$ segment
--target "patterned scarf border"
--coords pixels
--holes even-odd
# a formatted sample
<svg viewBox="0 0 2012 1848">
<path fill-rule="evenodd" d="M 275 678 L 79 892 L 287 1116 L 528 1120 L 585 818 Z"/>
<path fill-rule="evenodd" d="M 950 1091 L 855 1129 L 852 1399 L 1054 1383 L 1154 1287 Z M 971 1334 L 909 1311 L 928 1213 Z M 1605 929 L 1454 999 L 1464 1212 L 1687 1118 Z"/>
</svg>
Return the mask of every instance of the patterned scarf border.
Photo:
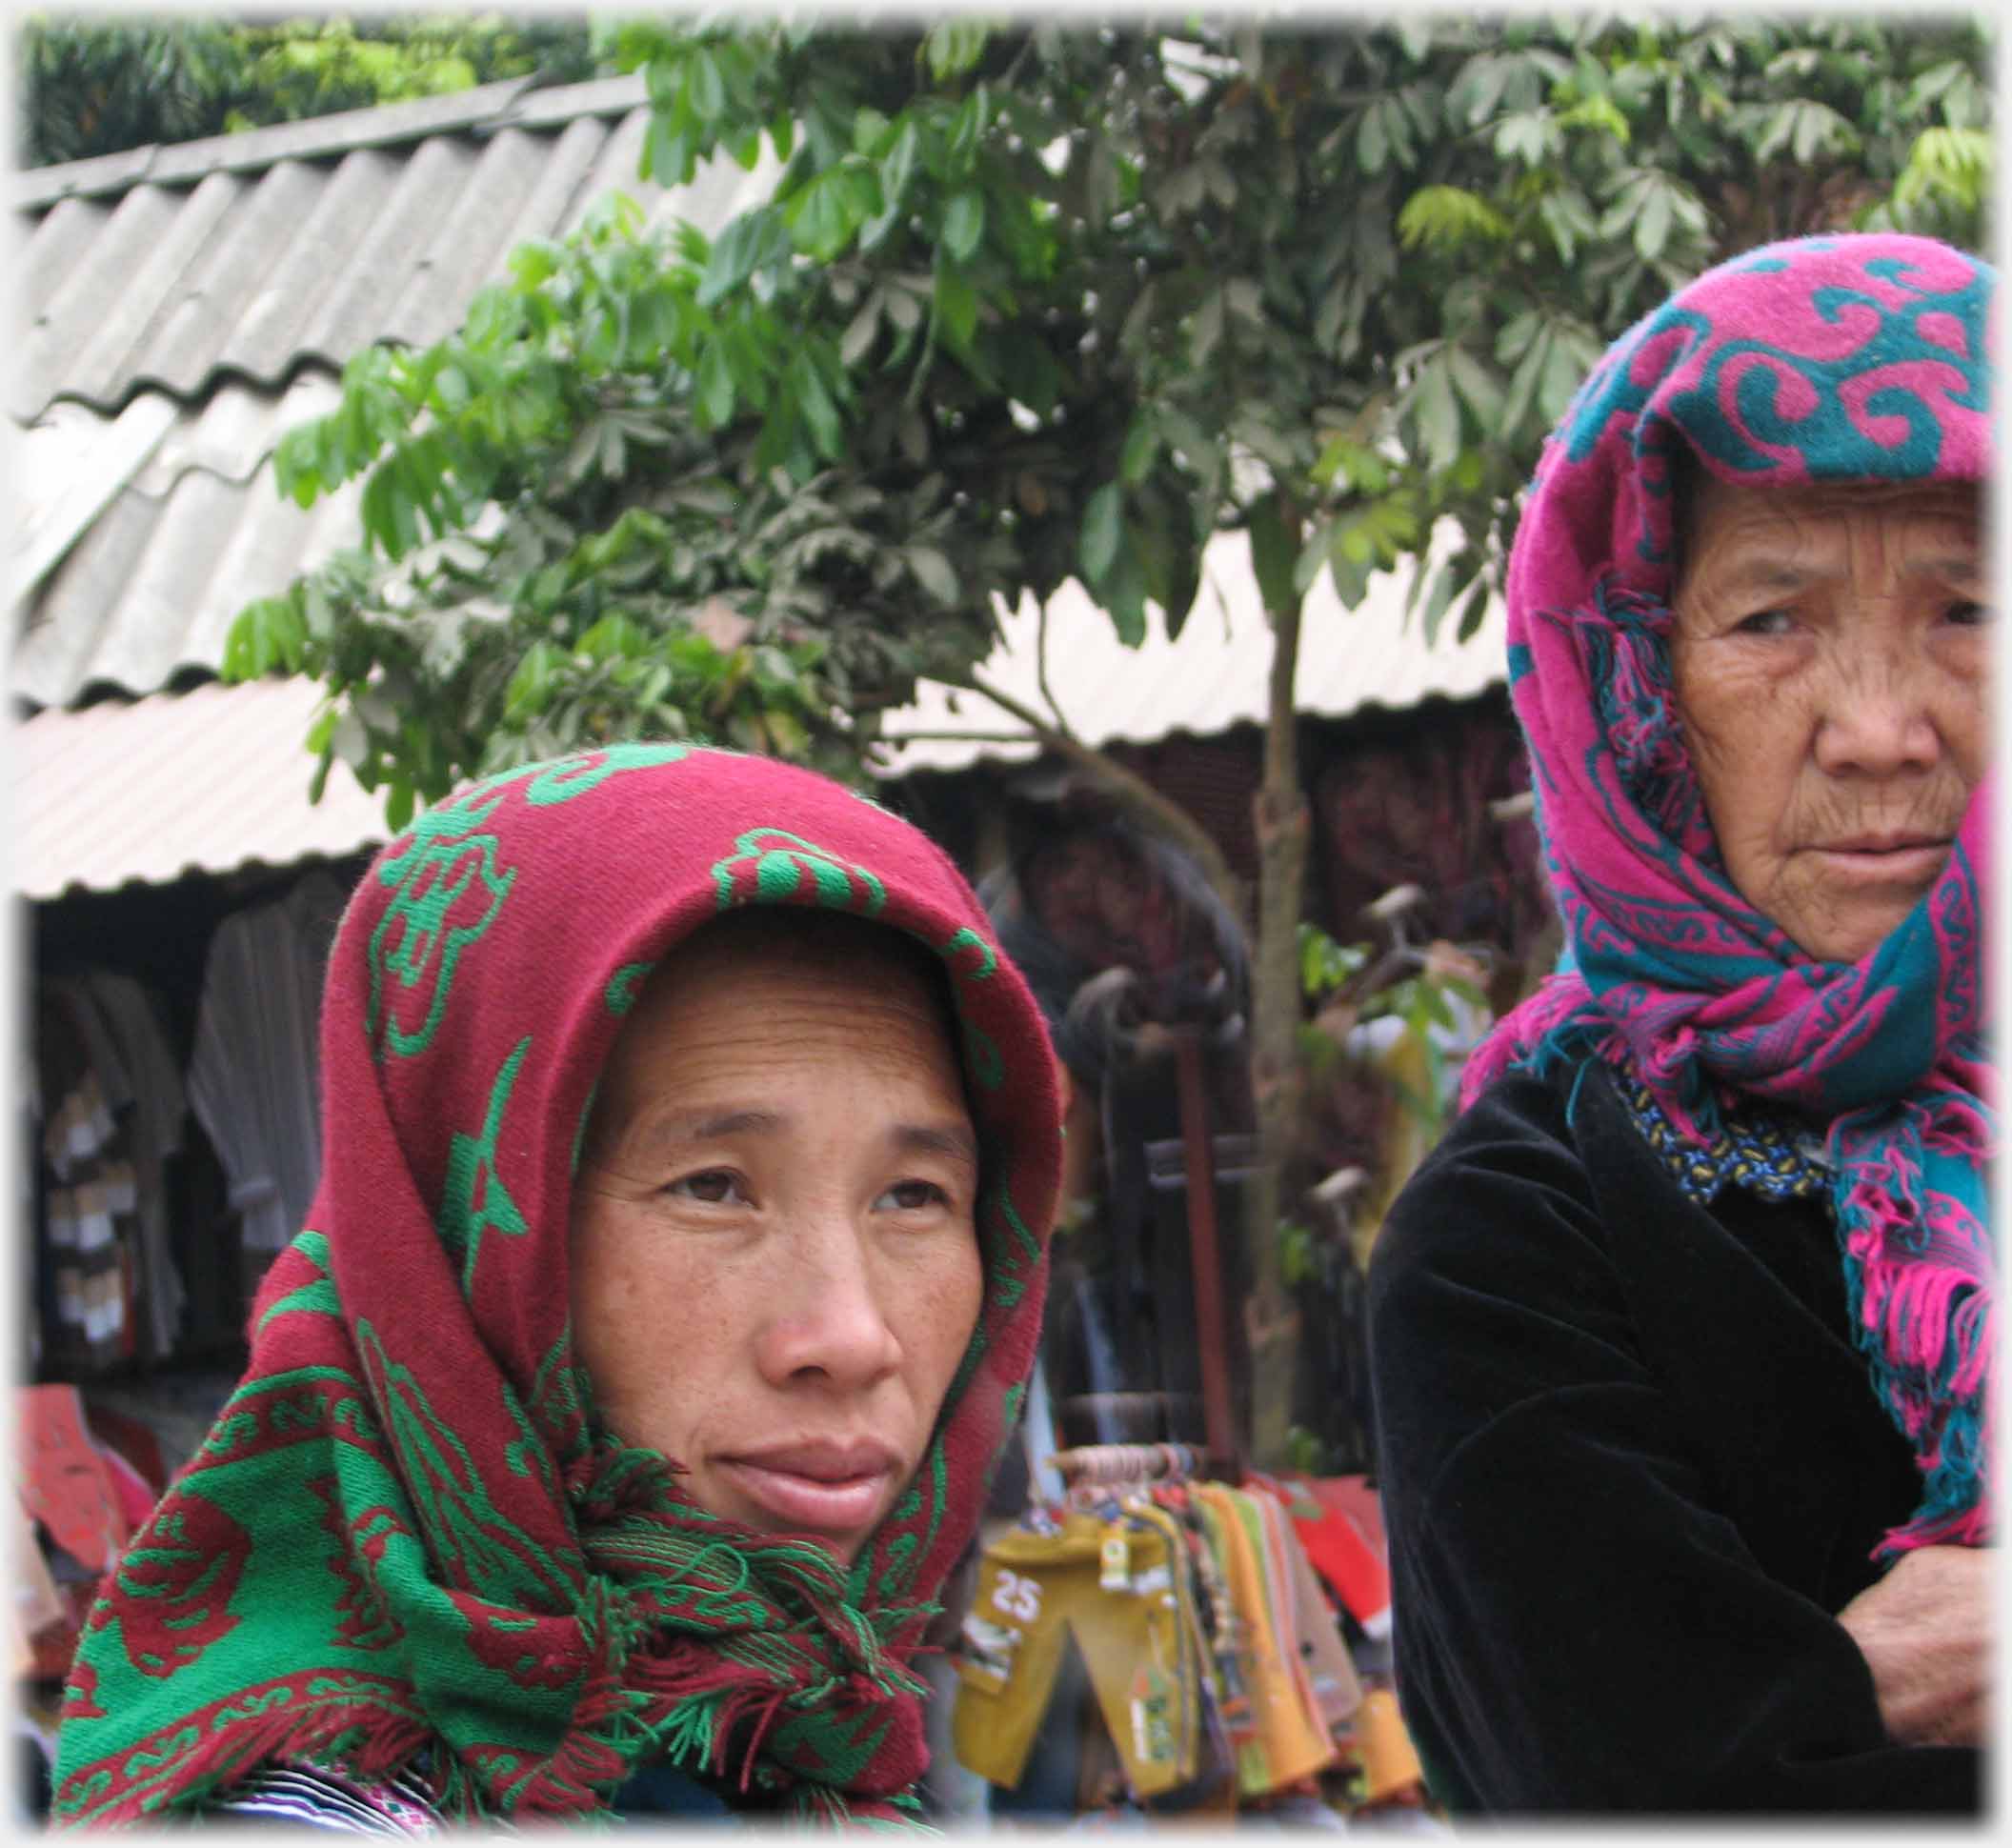
<svg viewBox="0 0 2012 1848">
<path fill-rule="evenodd" d="M 1507 1069 L 1549 1070 L 1595 1056 L 1638 1075 L 1682 1135 L 1703 1143 L 1719 1133 L 1721 1110 L 1742 1096 L 1772 1099 L 1826 1119 L 1835 1215 L 1856 1332 L 1880 1397 L 1913 1446 L 1925 1486 L 1921 1504 L 1881 1551 L 1989 1538 L 1995 1270 L 1987 1180 L 1998 1139 L 1993 1078 L 1983 1046 L 1982 941 L 1991 812 L 1989 780 L 1975 793 L 1948 864 L 1933 889 L 1887 939 L 1856 965 L 1814 961 L 1741 897 L 1722 868 L 1672 702 L 1667 645 L 1672 539 L 1669 458 L 1680 445 L 1716 475 L 1747 484 L 1987 481 L 1992 465 L 1987 325 L 1995 274 L 1982 262 L 1928 239 L 1881 234 L 1801 239 L 1761 249 L 1705 274 L 1618 340 L 1578 394 L 1543 453 L 1510 565 L 1511 697 L 1528 743 L 1547 874 L 1567 933 L 1565 964 L 1500 1024 L 1467 1067 L 1463 1102 Z"/>
</svg>

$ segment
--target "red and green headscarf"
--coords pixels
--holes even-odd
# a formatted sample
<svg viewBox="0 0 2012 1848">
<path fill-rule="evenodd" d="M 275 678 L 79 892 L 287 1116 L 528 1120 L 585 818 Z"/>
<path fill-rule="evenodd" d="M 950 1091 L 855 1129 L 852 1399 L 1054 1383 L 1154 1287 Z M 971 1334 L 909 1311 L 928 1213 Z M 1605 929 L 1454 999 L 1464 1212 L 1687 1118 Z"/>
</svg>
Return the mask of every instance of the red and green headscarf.
<svg viewBox="0 0 2012 1848">
<path fill-rule="evenodd" d="M 448 1816 L 525 1819 L 593 1814 L 637 1766 L 664 1760 L 736 1784 L 800 1816 L 902 1818 L 926 1759 L 914 1655 L 943 1578 L 972 1536 L 988 1474 L 1015 1425 L 1037 1336 L 1060 1150 L 1058 1093 L 1041 1015 L 952 862 L 908 823 L 820 776 L 766 760 L 676 745 L 619 745 L 488 778 L 419 818 L 380 854 L 350 905 L 332 956 L 323 1014 L 324 1168 L 308 1226 L 272 1266 L 254 1303 L 247 1376 L 103 1588 L 66 1688 L 53 1803 L 56 1821 L 121 1821 L 187 1808 L 279 1758 L 340 1763 L 363 1777 L 422 1767 Z M 849 1569 L 816 1540 L 758 1535 L 687 1504 L 664 1457 L 615 1442 L 595 1422 L 568 1326 L 570 1189 L 597 1077 L 647 974 L 698 926 L 746 904 L 823 908 L 875 920 L 919 940 L 942 959 L 983 1158 L 979 1224 L 986 1285 L 977 1325 L 915 1482 Z"/>
</svg>

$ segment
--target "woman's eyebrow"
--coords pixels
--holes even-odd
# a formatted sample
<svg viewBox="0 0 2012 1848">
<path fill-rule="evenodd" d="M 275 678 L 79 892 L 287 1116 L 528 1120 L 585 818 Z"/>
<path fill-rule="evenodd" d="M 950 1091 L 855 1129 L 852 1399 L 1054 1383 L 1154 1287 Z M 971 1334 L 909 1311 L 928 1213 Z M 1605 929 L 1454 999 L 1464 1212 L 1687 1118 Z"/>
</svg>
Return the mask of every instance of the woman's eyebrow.
<svg viewBox="0 0 2012 1848">
<path fill-rule="evenodd" d="M 1909 560 L 1907 568 L 1908 575 L 1923 575 L 1961 579 L 1982 577 L 1984 570 L 1984 560 L 1981 549 L 1961 549 Z"/>
<path fill-rule="evenodd" d="M 979 1165 L 979 1152 L 976 1135 L 961 1125 L 932 1125 L 901 1124 L 891 1133 L 891 1140 L 903 1151 L 938 1154 L 962 1162 L 975 1169 Z"/>
<path fill-rule="evenodd" d="M 683 1113 L 653 1117 L 646 1121 L 639 1135 L 647 1146 L 676 1146 L 687 1142 L 718 1139 L 741 1134 L 775 1134 L 787 1126 L 787 1118 L 778 1112 L 752 1107 L 711 1112 Z"/>
<path fill-rule="evenodd" d="M 1761 555 L 1733 561 L 1709 574 L 1722 592 L 1787 590 L 1799 589 L 1815 579 L 1838 574 L 1774 556 Z"/>
<path fill-rule="evenodd" d="M 725 1138 L 739 1135 L 774 1135 L 788 1128 L 790 1117 L 773 1110 L 749 1107 L 708 1113 L 691 1113 L 657 1118 L 644 1130 L 645 1140 L 654 1145 L 671 1145 Z M 979 1165 L 979 1149 L 975 1134 L 958 1123 L 922 1124 L 902 1123 L 889 1131 L 888 1141 L 905 1152 L 938 1154 L 976 1168 Z"/>
</svg>

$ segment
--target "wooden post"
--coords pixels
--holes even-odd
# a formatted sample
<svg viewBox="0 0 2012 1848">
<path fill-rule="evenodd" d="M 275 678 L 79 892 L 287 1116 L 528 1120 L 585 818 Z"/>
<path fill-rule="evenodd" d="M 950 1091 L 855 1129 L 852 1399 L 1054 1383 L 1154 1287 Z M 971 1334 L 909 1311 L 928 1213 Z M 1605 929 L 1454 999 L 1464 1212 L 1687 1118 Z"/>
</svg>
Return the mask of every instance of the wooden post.
<svg viewBox="0 0 2012 1848">
<path fill-rule="evenodd" d="M 1176 1032 L 1176 1048 L 1186 1180 L 1187 1214 L 1206 1437 L 1210 1468 L 1228 1481 L 1242 1478 L 1242 1448 L 1238 1438 L 1231 1394 L 1222 1294 L 1222 1272 L 1216 1205 L 1214 1160 L 1203 1082 L 1201 1044 L 1197 1034 L 1192 1029 Z"/>
</svg>

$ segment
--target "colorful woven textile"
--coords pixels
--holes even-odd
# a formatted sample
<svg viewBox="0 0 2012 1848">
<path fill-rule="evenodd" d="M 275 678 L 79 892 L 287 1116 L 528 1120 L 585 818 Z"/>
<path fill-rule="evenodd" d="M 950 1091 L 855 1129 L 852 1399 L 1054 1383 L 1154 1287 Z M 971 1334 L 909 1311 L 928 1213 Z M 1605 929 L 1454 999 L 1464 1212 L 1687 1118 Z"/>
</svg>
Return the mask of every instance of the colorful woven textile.
<svg viewBox="0 0 2012 1848">
<path fill-rule="evenodd" d="M 427 1753 L 433 1798 L 449 1818 L 524 1819 L 594 1814 L 637 1764 L 671 1761 L 798 1817 L 907 1819 L 925 1756 L 914 1654 L 941 1581 L 969 1538 L 1034 1360 L 1058 1168 L 1060 1109 L 1039 1013 L 950 860 L 904 821 L 819 776 L 765 760 L 671 745 L 621 745 L 491 777 L 423 815 L 381 853 L 350 904 L 332 954 L 323 1014 L 324 1175 L 308 1226 L 272 1266 L 253 1308 L 251 1367 L 203 1444 L 105 1586 L 68 1685 L 52 1811 L 57 1820 L 127 1820 L 191 1806 L 263 1763 L 302 1758 L 381 1778 Z M 595 1081 L 644 976 L 682 937 L 719 914 L 747 904 L 819 907 L 880 920 L 938 954 L 960 1024 L 966 1086 L 983 1154 L 978 1218 L 986 1282 L 976 1328 L 915 1479 L 849 1570 L 821 1542 L 752 1533 L 683 1503 L 666 1460 L 601 1434 L 570 1345 L 567 1246 L 571 1180 Z"/>
<path fill-rule="evenodd" d="M 1565 968 L 1499 1025 L 1464 1075 L 1468 1098 L 1503 1069 L 1599 1056 L 1640 1078 L 1680 1132 L 1703 1144 L 1718 1136 L 1722 1104 L 1743 1094 L 1802 1110 L 1826 1124 L 1832 1196 L 1858 1332 L 1878 1392 L 1917 1450 L 1925 1496 L 1885 1548 L 1987 1538 L 1995 1276 L 1985 1176 L 1998 1136 L 1985 1053 L 1982 953 L 1989 781 L 1976 792 L 1942 876 L 1908 917 L 1858 964 L 1814 961 L 1736 890 L 1722 867 L 1672 702 L 1669 659 L 1672 452 L 1683 448 L 1711 474 L 1745 485 L 1985 481 L 1993 465 L 1986 326 L 1995 278 L 1988 266 L 1929 239 L 1881 234 L 1809 238 L 1760 249 L 1703 275 L 1618 341 L 1581 389 L 1544 451 L 1510 563 L 1511 695 L 1529 745 L 1547 870 L 1568 935 Z"/>
</svg>

